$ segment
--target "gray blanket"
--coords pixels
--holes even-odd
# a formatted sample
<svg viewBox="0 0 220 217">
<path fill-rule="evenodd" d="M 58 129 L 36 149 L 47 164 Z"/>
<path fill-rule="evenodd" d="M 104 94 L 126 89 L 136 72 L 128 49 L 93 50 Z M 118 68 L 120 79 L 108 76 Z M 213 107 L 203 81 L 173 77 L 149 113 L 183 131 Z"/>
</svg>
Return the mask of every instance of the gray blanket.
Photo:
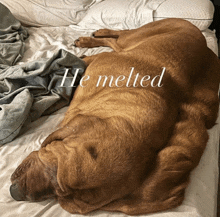
<svg viewBox="0 0 220 217">
<path fill-rule="evenodd" d="M 73 91 L 76 89 L 70 86 L 75 72 L 79 70 L 75 85 L 80 78 L 86 67 L 82 60 L 70 53 L 64 50 L 60 50 L 49 59 L 42 59 L 21 65 L 13 65 L 22 57 L 24 50 L 24 40 L 28 37 L 28 33 L 14 17 L 7 8 L 0 3 L 0 145 L 7 143 L 14 139 L 19 134 L 20 130 L 24 124 L 37 119 L 42 115 L 48 115 L 64 106 L 68 105 L 72 97 Z M 66 70 L 70 70 L 63 86 L 61 84 Z"/>
</svg>

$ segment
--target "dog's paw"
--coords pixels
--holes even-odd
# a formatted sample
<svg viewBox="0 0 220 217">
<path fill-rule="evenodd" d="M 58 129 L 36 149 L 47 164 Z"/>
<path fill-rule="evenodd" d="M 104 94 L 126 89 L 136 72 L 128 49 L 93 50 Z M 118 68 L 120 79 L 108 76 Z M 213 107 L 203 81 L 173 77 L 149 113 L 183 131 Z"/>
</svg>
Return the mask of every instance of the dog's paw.
<svg viewBox="0 0 220 217">
<path fill-rule="evenodd" d="M 74 41 L 76 47 L 81 47 L 82 48 L 87 47 L 91 47 L 92 41 L 93 40 L 89 37 L 79 37 L 76 41 L 75 39 L 75 43 Z"/>
</svg>

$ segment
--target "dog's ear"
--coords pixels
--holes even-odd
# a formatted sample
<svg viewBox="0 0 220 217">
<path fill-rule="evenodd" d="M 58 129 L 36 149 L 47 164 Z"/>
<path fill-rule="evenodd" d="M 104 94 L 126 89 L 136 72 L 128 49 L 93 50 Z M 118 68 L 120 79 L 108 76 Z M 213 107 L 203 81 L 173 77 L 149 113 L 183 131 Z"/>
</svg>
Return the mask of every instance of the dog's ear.
<svg viewBox="0 0 220 217">
<path fill-rule="evenodd" d="M 71 127 L 65 126 L 55 131 L 48 136 L 41 145 L 41 147 L 45 147 L 53 141 L 58 140 L 62 140 L 64 139 L 73 133 L 73 129 Z"/>
</svg>

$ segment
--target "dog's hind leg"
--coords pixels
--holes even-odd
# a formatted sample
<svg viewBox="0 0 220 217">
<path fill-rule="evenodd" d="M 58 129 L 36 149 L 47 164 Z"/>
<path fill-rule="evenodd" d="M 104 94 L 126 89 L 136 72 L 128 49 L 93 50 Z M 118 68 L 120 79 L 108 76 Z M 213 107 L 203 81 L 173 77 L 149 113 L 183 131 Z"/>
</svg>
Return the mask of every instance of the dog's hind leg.
<svg viewBox="0 0 220 217">
<path fill-rule="evenodd" d="M 75 41 L 75 46 L 78 47 L 84 47 L 91 48 L 95 47 L 104 46 L 111 47 L 114 51 L 118 52 L 122 51 L 122 49 L 117 43 L 117 39 L 113 38 L 97 38 L 85 37 L 81 37 Z"/>
<path fill-rule="evenodd" d="M 121 35 L 126 33 L 130 30 L 116 30 L 104 29 L 100 29 L 93 33 L 93 36 L 96 38 L 117 38 Z"/>
</svg>

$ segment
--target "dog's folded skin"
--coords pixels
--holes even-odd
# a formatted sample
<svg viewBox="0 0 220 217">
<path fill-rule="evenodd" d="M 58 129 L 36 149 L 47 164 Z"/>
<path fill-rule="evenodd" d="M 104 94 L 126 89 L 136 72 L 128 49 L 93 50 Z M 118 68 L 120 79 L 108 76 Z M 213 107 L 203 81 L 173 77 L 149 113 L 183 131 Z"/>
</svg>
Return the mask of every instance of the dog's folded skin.
<svg viewBox="0 0 220 217">
<path fill-rule="evenodd" d="M 188 22 L 180 19 L 168 19 L 148 24 L 136 30 L 115 31 L 109 30 L 100 30 L 94 33 L 94 38 L 80 38 L 76 42 L 76 46 L 80 47 L 111 46 L 115 51 L 83 58 L 88 65 L 85 75 L 91 76 L 86 87 L 78 87 L 60 128 L 49 136 L 44 142 L 40 150 L 32 153 L 25 159 L 12 175 L 11 196 L 17 200 L 24 200 L 37 201 L 48 198 L 56 198 L 64 209 L 72 213 L 87 213 L 97 209 L 111 211 L 119 211 L 132 215 L 152 213 L 161 211 L 176 207 L 181 204 L 184 198 L 184 192 L 189 182 L 189 174 L 198 164 L 208 141 L 207 130 L 214 126 L 218 112 L 218 92 L 220 67 L 218 58 L 207 47 L 205 39 L 199 30 Z M 130 80 L 131 87 L 116 87 L 113 81 L 113 87 L 97 85 L 97 80 L 99 75 L 119 77 L 124 75 L 127 79 L 132 67 L 141 77 L 148 75 L 152 77 L 160 74 L 163 68 L 166 68 L 162 82 L 162 87 L 153 87 L 149 85 L 145 87 L 132 87 L 135 77 Z"/>
</svg>

